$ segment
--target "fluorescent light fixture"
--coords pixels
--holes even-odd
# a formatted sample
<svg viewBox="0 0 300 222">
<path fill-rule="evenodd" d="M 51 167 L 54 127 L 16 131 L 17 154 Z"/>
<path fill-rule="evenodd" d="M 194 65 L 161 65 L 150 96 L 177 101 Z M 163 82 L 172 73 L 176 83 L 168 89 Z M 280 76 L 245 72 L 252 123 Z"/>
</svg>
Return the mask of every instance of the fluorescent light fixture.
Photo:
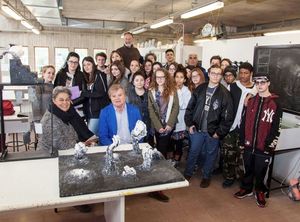
<svg viewBox="0 0 300 222">
<path fill-rule="evenodd" d="M 146 32 L 148 30 L 145 28 L 142 28 L 132 31 L 132 34 L 139 34 L 143 32 Z"/>
<path fill-rule="evenodd" d="M 224 7 L 224 3 L 220 1 L 215 1 L 217 2 L 210 3 L 206 5 L 199 7 L 196 8 L 189 11 L 185 13 L 181 14 L 181 18 L 184 19 L 190 18 L 198 15 L 202 14 L 219 9 Z"/>
<path fill-rule="evenodd" d="M 212 41 L 216 41 L 217 39 L 217 37 L 209 37 L 211 38 L 206 38 L 198 39 L 194 40 L 194 43 L 200 43 Z"/>
<path fill-rule="evenodd" d="M 37 28 L 32 28 L 34 29 L 31 29 L 33 33 L 38 34 L 36 35 L 40 34 L 40 32 Z"/>
<path fill-rule="evenodd" d="M 1 8 L 5 13 L 16 20 L 21 20 L 23 19 L 22 16 L 21 16 L 15 11 L 10 7 L 7 5 L 2 5 Z"/>
<path fill-rule="evenodd" d="M 25 20 L 22 20 L 21 23 L 22 25 L 29 29 L 32 29 L 34 26 L 30 24 L 30 23 Z"/>
<path fill-rule="evenodd" d="M 276 32 L 272 32 L 264 33 L 264 36 L 269 36 L 278 35 L 293 34 L 300 33 L 300 30 L 291 30 L 289 31 L 284 31 Z"/>
<path fill-rule="evenodd" d="M 150 27 L 151 29 L 155 29 L 160 27 L 168 25 L 173 23 L 173 19 L 171 18 L 167 18 L 169 19 L 162 20 L 158 22 L 151 25 Z"/>
</svg>

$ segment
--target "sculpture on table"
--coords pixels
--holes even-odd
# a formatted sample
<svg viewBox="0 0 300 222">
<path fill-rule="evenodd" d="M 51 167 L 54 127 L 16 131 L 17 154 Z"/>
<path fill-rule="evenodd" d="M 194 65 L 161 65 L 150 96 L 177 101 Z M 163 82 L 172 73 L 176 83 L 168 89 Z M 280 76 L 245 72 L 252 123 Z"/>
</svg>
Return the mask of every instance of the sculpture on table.
<svg viewBox="0 0 300 222">
<path fill-rule="evenodd" d="M 86 154 L 87 150 L 87 149 L 84 143 L 80 142 L 78 143 L 76 143 L 75 146 L 75 150 L 74 155 L 77 160 L 82 159 L 85 154 Z"/>
<path fill-rule="evenodd" d="M 153 149 L 149 146 L 147 146 L 142 149 L 142 153 L 143 161 L 142 165 L 140 165 L 140 169 L 141 168 L 144 170 L 150 170 L 151 166 L 152 166 L 153 160 L 158 159 L 163 159 L 163 157 L 161 153 L 155 148 L 156 149 Z"/>
<path fill-rule="evenodd" d="M 122 176 L 125 177 L 135 177 L 136 175 L 136 171 L 133 167 L 129 167 L 127 164 L 125 167 L 124 165 L 124 171 L 123 169 Z"/>
<path fill-rule="evenodd" d="M 113 150 L 120 144 L 120 138 L 118 135 L 114 135 L 112 139 L 113 143 L 108 146 L 106 151 L 105 162 L 104 169 L 103 167 L 102 173 L 107 176 L 113 175 L 117 175 L 118 173 L 118 169 L 116 161 L 113 154 Z"/>
<path fill-rule="evenodd" d="M 139 141 L 147 135 L 147 128 L 144 122 L 143 122 L 139 120 L 136 123 L 135 128 L 131 131 L 131 135 L 133 146 L 133 150 L 136 154 L 140 154 L 141 153 L 141 149 L 139 147 Z"/>
</svg>

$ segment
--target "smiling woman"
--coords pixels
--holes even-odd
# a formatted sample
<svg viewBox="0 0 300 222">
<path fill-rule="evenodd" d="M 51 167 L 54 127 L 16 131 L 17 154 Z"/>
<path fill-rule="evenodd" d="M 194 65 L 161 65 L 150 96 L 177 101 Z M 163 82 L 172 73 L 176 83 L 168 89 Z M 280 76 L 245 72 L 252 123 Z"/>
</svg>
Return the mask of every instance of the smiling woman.
<svg viewBox="0 0 300 222">
<path fill-rule="evenodd" d="M 59 86 L 53 89 L 52 104 L 45 113 L 41 121 L 43 133 L 40 138 L 38 144 L 38 149 L 45 149 L 51 152 L 53 144 L 53 150 L 68 149 L 74 147 L 76 143 L 80 141 L 84 142 L 93 136 L 93 132 L 89 131 L 84 121 L 78 114 L 74 108 L 71 103 L 71 93 L 69 89 L 65 87 Z"/>
</svg>

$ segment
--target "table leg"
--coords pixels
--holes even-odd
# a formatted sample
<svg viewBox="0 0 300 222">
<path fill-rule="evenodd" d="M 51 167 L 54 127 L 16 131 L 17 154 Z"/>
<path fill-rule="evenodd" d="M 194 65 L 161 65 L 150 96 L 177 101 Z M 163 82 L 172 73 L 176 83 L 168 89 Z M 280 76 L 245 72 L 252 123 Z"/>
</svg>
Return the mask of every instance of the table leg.
<svg viewBox="0 0 300 222">
<path fill-rule="evenodd" d="M 113 200 L 109 201 L 104 203 L 104 215 L 107 222 L 125 222 L 125 197 L 123 196 L 112 199 Z"/>
</svg>

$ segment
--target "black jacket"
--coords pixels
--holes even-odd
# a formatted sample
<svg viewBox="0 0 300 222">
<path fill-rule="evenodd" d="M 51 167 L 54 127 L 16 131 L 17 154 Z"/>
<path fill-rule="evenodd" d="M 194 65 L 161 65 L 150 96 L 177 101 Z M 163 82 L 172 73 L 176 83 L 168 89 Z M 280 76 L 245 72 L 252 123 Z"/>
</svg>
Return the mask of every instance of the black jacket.
<svg viewBox="0 0 300 222">
<path fill-rule="evenodd" d="M 83 73 L 80 71 L 79 71 L 74 74 L 74 79 L 72 85 L 73 86 L 78 86 L 80 91 L 84 89 L 85 89 L 85 82 Z M 56 77 L 54 83 L 54 87 L 59 86 L 66 86 L 67 76 L 66 72 L 62 69 L 56 74 Z"/>
<path fill-rule="evenodd" d="M 127 102 L 137 106 L 139 109 L 142 117 L 142 121 L 146 124 L 147 128 L 148 131 L 151 126 L 151 123 L 149 115 L 148 106 L 148 92 L 146 89 L 143 97 L 143 99 L 139 96 L 136 94 L 134 86 L 131 84 L 129 84 L 128 91 Z"/>
<path fill-rule="evenodd" d="M 219 84 L 212 97 L 208 113 L 207 120 L 207 127 L 208 133 L 212 136 L 215 132 L 221 140 L 228 133 L 233 122 L 233 108 L 232 99 L 229 92 L 223 85 Z M 203 83 L 195 89 L 192 95 L 185 113 L 185 122 L 188 127 L 195 125 L 198 131 L 201 127 L 201 121 L 204 109 L 206 94 L 208 83 Z"/>
<path fill-rule="evenodd" d="M 108 95 L 108 89 L 107 85 L 106 74 L 102 73 L 101 72 L 97 70 L 96 73 L 95 81 L 91 89 L 84 89 L 81 94 L 79 98 L 73 100 L 73 105 L 75 106 L 79 104 L 83 104 L 83 111 L 85 115 L 86 119 L 97 118 L 99 118 L 99 116 L 101 109 L 108 105 L 110 102 Z"/>
<path fill-rule="evenodd" d="M 140 57 L 141 57 L 139 50 L 132 45 L 131 47 L 128 47 L 124 45 L 123 46 L 117 49 L 117 50 L 121 55 L 123 59 L 125 67 L 130 68 L 130 64 L 132 60 L 135 60 L 140 61 Z"/>
</svg>

